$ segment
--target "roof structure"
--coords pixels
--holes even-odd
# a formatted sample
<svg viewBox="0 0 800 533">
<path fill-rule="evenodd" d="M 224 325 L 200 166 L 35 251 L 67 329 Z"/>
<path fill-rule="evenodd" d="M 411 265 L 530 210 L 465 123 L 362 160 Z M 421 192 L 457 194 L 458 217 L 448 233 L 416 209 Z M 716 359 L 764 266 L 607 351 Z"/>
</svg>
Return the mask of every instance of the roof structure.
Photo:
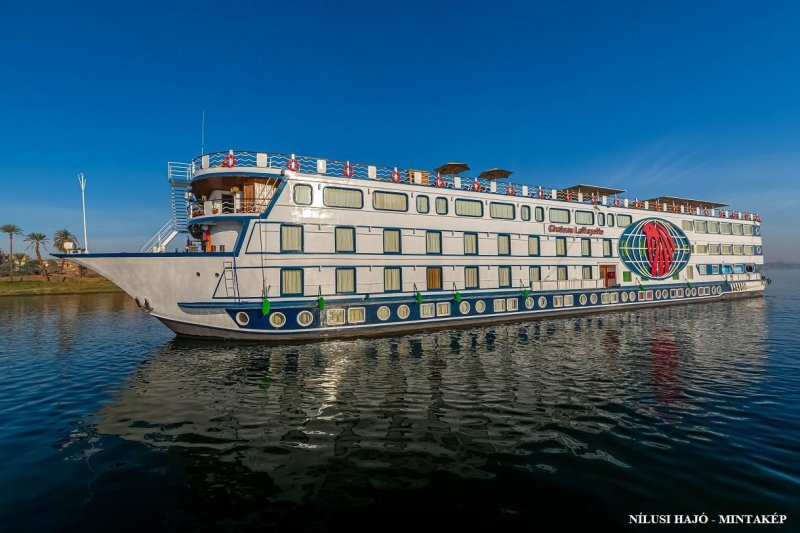
<svg viewBox="0 0 800 533">
<path fill-rule="evenodd" d="M 597 195 L 598 196 L 613 196 L 625 192 L 625 190 L 588 184 L 579 184 L 563 189 L 566 191 L 583 194 L 585 196 Z"/>
<path fill-rule="evenodd" d="M 722 203 L 704 200 L 692 199 L 670 196 L 661 196 L 655 198 L 649 199 L 648 202 L 663 203 L 670 205 L 683 205 L 691 209 L 698 208 L 720 208 L 728 206 L 729 204 Z"/>
</svg>

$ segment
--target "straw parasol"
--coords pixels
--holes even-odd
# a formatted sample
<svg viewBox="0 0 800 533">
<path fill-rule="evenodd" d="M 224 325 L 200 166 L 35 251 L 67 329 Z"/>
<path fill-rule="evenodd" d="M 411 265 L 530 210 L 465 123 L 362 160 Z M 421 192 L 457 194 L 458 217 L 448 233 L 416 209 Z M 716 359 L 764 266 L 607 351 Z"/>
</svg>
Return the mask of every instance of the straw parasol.
<svg viewBox="0 0 800 533">
<path fill-rule="evenodd" d="M 464 163 L 450 162 L 434 169 L 438 173 L 442 175 L 448 176 L 453 175 L 451 176 L 457 175 L 470 169 L 470 167 Z"/>
<path fill-rule="evenodd" d="M 504 179 L 509 177 L 513 173 L 510 171 L 498 168 L 492 168 L 484 171 L 479 174 L 479 178 L 489 180 Z"/>
</svg>

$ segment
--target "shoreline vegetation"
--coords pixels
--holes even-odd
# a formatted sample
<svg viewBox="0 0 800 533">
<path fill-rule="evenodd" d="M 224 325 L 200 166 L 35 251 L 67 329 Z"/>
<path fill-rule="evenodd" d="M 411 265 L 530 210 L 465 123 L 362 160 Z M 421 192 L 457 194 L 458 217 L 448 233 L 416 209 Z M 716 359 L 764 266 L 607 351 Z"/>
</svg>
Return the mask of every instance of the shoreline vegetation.
<svg viewBox="0 0 800 533">
<path fill-rule="evenodd" d="M 54 280 L 50 282 L 39 280 L 17 280 L 10 282 L 6 280 L 0 281 L 0 297 L 11 296 L 82 294 L 114 293 L 123 291 L 108 279 L 99 276 L 77 278 L 67 277 L 62 280 Z"/>
</svg>

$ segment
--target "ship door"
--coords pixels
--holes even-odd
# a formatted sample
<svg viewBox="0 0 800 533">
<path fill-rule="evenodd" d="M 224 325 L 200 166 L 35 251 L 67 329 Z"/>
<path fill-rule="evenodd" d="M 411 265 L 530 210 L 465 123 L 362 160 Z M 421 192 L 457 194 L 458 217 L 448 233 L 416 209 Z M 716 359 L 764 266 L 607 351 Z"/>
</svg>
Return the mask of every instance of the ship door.
<svg viewBox="0 0 800 533">
<path fill-rule="evenodd" d="M 616 277 L 616 265 L 600 265 L 600 276 L 604 283 L 604 287 L 614 287 L 618 285 Z"/>
</svg>

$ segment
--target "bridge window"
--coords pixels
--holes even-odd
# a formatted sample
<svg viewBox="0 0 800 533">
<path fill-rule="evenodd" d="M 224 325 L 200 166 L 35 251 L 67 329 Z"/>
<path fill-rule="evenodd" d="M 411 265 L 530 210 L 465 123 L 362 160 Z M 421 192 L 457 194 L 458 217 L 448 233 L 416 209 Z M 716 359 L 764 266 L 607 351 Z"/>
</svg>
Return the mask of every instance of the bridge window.
<svg viewBox="0 0 800 533">
<path fill-rule="evenodd" d="M 694 226 L 693 221 L 689 220 L 682 220 L 682 229 L 685 231 L 692 231 Z"/>
<path fill-rule="evenodd" d="M 543 222 L 544 220 L 544 208 L 542 207 L 535 207 L 534 212 L 534 217 L 535 221 L 539 222 Z"/>
<path fill-rule="evenodd" d="M 294 186 L 294 200 L 295 204 L 300 205 L 310 205 L 312 202 L 312 187 L 306 184 L 298 184 Z"/>
<path fill-rule="evenodd" d="M 614 227 L 615 219 L 614 215 L 612 214 L 608 214 L 607 217 L 607 223 L 608 227 Z"/>
<path fill-rule="evenodd" d="M 732 234 L 737 235 L 743 235 L 743 228 L 742 224 L 737 223 L 732 225 Z"/>
<path fill-rule="evenodd" d="M 632 216 L 630 215 L 618 214 L 617 217 L 617 226 L 620 227 L 625 227 L 631 224 L 632 222 Z"/>
<path fill-rule="evenodd" d="M 749 224 L 743 226 L 744 234 L 745 235 L 747 235 L 752 236 L 754 232 L 753 230 L 754 226 Z"/>
<path fill-rule="evenodd" d="M 406 212 L 408 209 L 408 198 L 406 194 L 402 193 L 375 191 L 373 194 L 373 209 L 380 210 L 402 212 Z"/>
<path fill-rule="evenodd" d="M 483 217 L 483 203 L 478 200 L 456 199 L 455 204 L 455 212 L 457 216 L 479 217 Z"/>
<path fill-rule="evenodd" d="M 731 223 L 727 222 L 722 222 L 724 223 L 720 223 L 720 233 L 723 234 L 731 234 L 732 230 L 731 225 Z"/>
<path fill-rule="evenodd" d="M 325 187 L 323 191 L 323 202 L 326 207 L 333 207 L 359 209 L 363 208 L 363 192 L 358 189 L 352 189 L 336 187 Z"/>
<path fill-rule="evenodd" d="M 448 214 L 448 203 L 447 198 L 443 197 L 437 197 L 435 200 L 435 209 L 437 214 L 444 215 Z"/>
<path fill-rule="evenodd" d="M 416 196 L 416 208 L 418 213 L 424 214 L 428 213 L 430 209 L 429 204 L 429 197 L 422 195 Z"/>
<path fill-rule="evenodd" d="M 718 234 L 719 232 L 719 223 L 717 222 L 708 222 L 707 226 L 708 232 L 708 233 L 713 234 Z"/>
<path fill-rule="evenodd" d="M 570 223 L 570 213 L 568 209 L 563 209 L 551 208 L 549 211 L 549 221 L 553 223 Z"/>
<path fill-rule="evenodd" d="M 496 219 L 500 219 L 513 220 L 515 217 L 515 209 L 513 204 L 496 202 L 490 202 L 490 217 Z"/>
<path fill-rule="evenodd" d="M 525 205 L 520 208 L 521 210 L 521 219 L 524 221 L 530 221 L 531 217 L 531 210 L 530 206 Z"/>
<path fill-rule="evenodd" d="M 575 213 L 575 223 L 582 225 L 590 225 L 594 224 L 594 214 L 590 211 L 577 210 Z"/>
<path fill-rule="evenodd" d="M 696 220 L 694 223 L 695 228 L 695 232 L 700 233 L 707 233 L 707 222 L 703 220 Z"/>
<path fill-rule="evenodd" d="M 603 213 L 598 213 L 597 216 L 597 225 L 600 226 L 604 226 L 605 224 L 605 214 Z"/>
</svg>

